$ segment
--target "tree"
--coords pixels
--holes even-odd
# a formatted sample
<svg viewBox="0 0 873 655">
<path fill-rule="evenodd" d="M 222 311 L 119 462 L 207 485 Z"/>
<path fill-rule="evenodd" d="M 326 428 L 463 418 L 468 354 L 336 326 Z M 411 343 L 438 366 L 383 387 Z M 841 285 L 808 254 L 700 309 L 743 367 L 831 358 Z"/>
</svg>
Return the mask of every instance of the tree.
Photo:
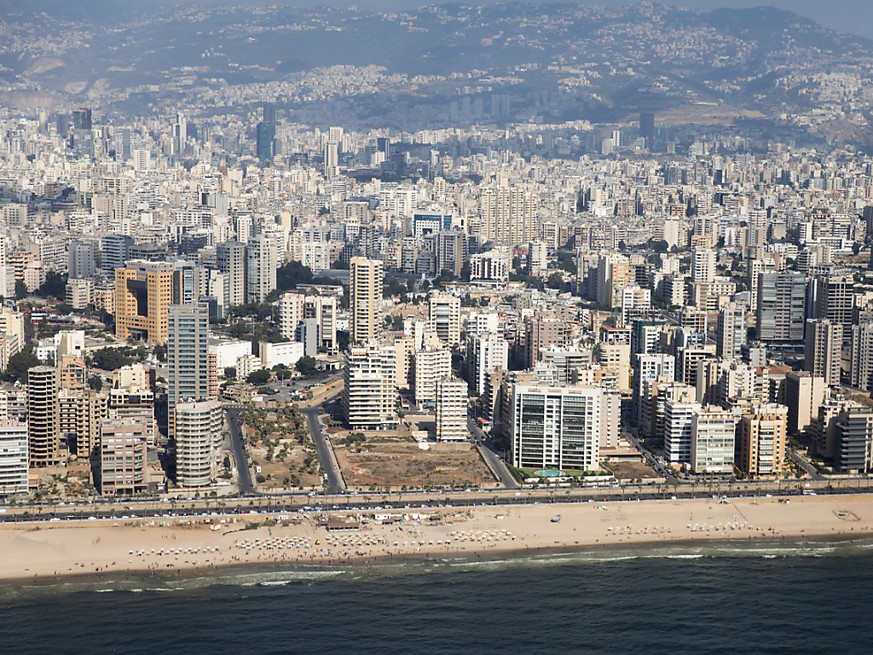
<svg viewBox="0 0 873 655">
<path fill-rule="evenodd" d="M 310 356 L 302 356 L 297 362 L 295 366 L 296 368 L 302 375 L 307 376 L 312 375 L 316 370 L 316 360 Z"/>
<path fill-rule="evenodd" d="M 563 288 L 564 282 L 562 274 L 558 272 L 554 272 L 548 277 L 547 284 L 548 288 L 553 289 L 559 290 Z"/>
<path fill-rule="evenodd" d="M 165 362 L 167 354 L 167 349 L 165 345 L 161 344 L 156 344 L 153 350 L 155 357 L 161 362 Z"/>
<path fill-rule="evenodd" d="M 67 281 L 67 275 L 58 273 L 53 271 L 47 273 L 45 281 L 37 291 L 37 295 L 45 297 L 53 297 L 62 302 L 65 298 L 66 287 Z"/>
<path fill-rule="evenodd" d="M 27 345 L 25 348 L 9 358 L 4 376 L 5 380 L 27 382 L 27 371 L 31 368 L 42 365 L 40 361 L 36 356 L 31 345 Z"/>
<path fill-rule="evenodd" d="M 224 377 L 228 379 L 236 379 L 237 372 L 236 367 L 224 367 Z"/>
<path fill-rule="evenodd" d="M 133 358 L 125 354 L 121 349 L 113 348 L 103 348 L 94 352 L 92 356 L 93 365 L 98 368 L 105 370 L 114 370 L 133 363 Z"/>
<path fill-rule="evenodd" d="M 15 280 L 15 300 L 21 300 L 28 296 L 28 290 L 23 280 Z"/>
<path fill-rule="evenodd" d="M 297 284 L 307 284 L 311 282 L 313 278 L 313 274 L 311 270 L 298 261 L 290 261 L 277 270 L 277 290 L 281 292 L 297 288 Z"/>
<path fill-rule="evenodd" d="M 89 388 L 99 393 L 102 389 L 103 385 L 102 379 L 98 376 L 91 376 L 88 380 L 88 384 Z"/>
<path fill-rule="evenodd" d="M 271 377 L 271 372 L 265 369 L 262 369 L 257 371 L 250 373 L 246 380 L 249 384 L 257 385 L 261 385 L 266 383 L 270 381 Z"/>
</svg>

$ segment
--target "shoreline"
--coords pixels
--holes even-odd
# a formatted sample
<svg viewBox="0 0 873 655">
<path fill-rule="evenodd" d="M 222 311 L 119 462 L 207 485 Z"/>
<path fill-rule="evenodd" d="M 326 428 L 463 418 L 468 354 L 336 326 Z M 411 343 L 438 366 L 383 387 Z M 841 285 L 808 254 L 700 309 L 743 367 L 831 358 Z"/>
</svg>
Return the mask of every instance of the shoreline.
<svg viewBox="0 0 873 655">
<path fill-rule="evenodd" d="M 806 542 L 844 543 L 873 538 L 873 498 L 861 496 L 801 498 L 734 499 L 724 504 L 714 500 L 618 501 L 603 503 L 496 506 L 424 510 L 394 510 L 375 513 L 389 524 L 361 518 L 360 528 L 331 533 L 313 516 L 293 516 L 293 521 L 251 528 L 238 516 L 214 517 L 211 522 L 141 520 L 98 524 L 82 521 L 54 524 L 0 525 L 0 549 L 6 556 L 0 564 L 0 586 L 38 587 L 64 583 L 110 582 L 126 577 L 165 580 L 244 575 L 253 571 L 337 571 L 386 567 L 411 563 L 482 562 L 564 554 L 607 553 L 622 550 L 684 549 L 714 544 L 751 545 Z M 338 510 L 321 515 L 348 520 L 354 514 Z M 559 513 L 562 520 L 553 523 L 550 518 Z M 259 521 L 277 516 L 258 515 Z"/>
</svg>

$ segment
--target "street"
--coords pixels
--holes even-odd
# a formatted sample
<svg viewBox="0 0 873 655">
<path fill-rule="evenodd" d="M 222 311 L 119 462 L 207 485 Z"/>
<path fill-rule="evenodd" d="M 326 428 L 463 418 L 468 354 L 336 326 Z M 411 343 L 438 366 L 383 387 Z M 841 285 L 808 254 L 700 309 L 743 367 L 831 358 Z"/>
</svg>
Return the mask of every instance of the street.
<svg viewBox="0 0 873 655">
<path fill-rule="evenodd" d="M 317 454 L 323 471 L 326 476 L 325 483 L 325 492 L 329 494 L 335 494 L 344 492 L 346 488 L 345 482 L 339 469 L 331 447 L 323 433 L 321 425 L 318 419 L 322 411 L 320 406 L 300 410 L 307 420 L 310 434 L 316 447 Z M 328 402 L 334 398 L 329 398 L 324 402 Z"/>
<path fill-rule="evenodd" d="M 487 437 L 481 429 L 476 424 L 474 418 L 468 418 L 468 428 L 479 452 L 489 469 L 497 476 L 498 480 L 503 487 L 507 489 L 516 489 L 521 488 L 519 484 L 511 473 L 502 459 L 496 452 L 492 450 L 486 441 Z"/>
<path fill-rule="evenodd" d="M 239 415 L 242 410 L 235 408 L 227 408 L 226 413 L 231 448 L 237 469 L 237 475 L 239 494 L 245 496 L 250 495 L 254 495 L 255 489 L 252 478 L 247 455 L 240 428 L 239 421 Z"/>
</svg>

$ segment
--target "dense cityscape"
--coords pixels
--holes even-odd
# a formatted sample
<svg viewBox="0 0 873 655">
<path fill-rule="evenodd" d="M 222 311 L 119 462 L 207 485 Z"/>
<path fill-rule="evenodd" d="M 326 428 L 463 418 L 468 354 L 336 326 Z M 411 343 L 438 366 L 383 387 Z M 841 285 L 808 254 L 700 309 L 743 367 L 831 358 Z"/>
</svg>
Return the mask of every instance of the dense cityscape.
<svg viewBox="0 0 873 655">
<path fill-rule="evenodd" d="M 314 507 L 328 532 L 395 520 L 379 510 L 550 501 L 705 498 L 727 505 L 736 496 L 810 495 L 866 490 L 873 461 L 873 169 L 868 122 L 873 54 L 866 42 L 776 10 L 701 12 L 645 3 L 619 7 L 431 7 L 403 13 L 281 7 L 181 6 L 161 17 L 106 8 L 99 40 L 92 21 L 25 10 L 3 25 L 0 142 L 0 487 L 4 521 L 115 518 L 120 505 L 128 518 L 209 517 L 208 508 Z M 323 39 L 330 54 L 277 48 L 283 37 L 302 47 Z M 383 33 L 397 37 L 383 50 L 363 47 Z M 778 48 L 758 23 L 783 26 Z M 752 530 L 734 514 L 718 530 Z M 487 537 L 522 540 L 522 525 Z M 423 56 L 405 59 L 414 42 Z"/>
</svg>

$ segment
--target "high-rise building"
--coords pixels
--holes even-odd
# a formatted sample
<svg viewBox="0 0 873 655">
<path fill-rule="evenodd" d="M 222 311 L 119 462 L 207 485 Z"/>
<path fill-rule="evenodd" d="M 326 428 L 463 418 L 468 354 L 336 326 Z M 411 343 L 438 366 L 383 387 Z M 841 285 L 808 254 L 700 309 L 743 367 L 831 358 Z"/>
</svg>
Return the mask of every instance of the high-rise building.
<svg viewBox="0 0 873 655">
<path fill-rule="evenodd" d="M 272 161 L 274 152 L 273 145 L 275 137 L 275 125 L 265 122 L 259 122 L 256 127 L 256 156 L 262 164 Z"/>
<path fill-rule="evenodd" d="M 655 137 L 655 113 L 645 111 L 640 112 L 639 125 L 639 136 L 645 140 L 647 148 L 651 148 Z"/>
<path fill-rule="evenodd" d="M 200 487 L 210 485 L 217 477 L 219 453 L 224 431 L 224 414 L 221 404 L 214 400 L 198 401 L 178 404 L 175 409 L 175 443 L 176 483 L 182 487 Z"/>
<path fill-rule="evenodd" d="M 347 428 L 355 430 L 379 430 L 390 429 L 397 424 L 395 376 L 395 353 L 393 348 L 379 346 L 377 341 L 370 341 L 363 345 L 352 345 L 346 353 L 344 367 L 344 383 L 342 403 Z"/>
<path fill-rule="evenodd" d="M 806 323 L 804 370 L 811 372 L 814 377 L 824 378 L 825 384 L 829 386 L 840 384 L 842 342 L 843 338 L 842 326 L 827 319 L 808 319 Z"/>
<path fill-rule="evenodd" d="M 130 418 L 106 421 L 102 424 L 99 449 L 100 455 L 100 465 L 97 477 L 99 481 L 98 487 L 102 495 L 132 495 L 145 491 L 148 483 L 148 471 L 147 448 L 149 427 L 144 420 Z"/>
<path fill-rule="evenodd" d="M 209 399 L 208 337 L 209 321 L 208 306 L 203 304 L 198 305 L 170 305 L 169 310 L 169 337 L 167 341 L 168 396 L 168 422 L 169 436 L 173 437 L 174 410 L 177 405 L 186 402 L 199 401 Z"/>
<path fill-rule="evenodd" d="M 382 331 L 382 316 L 380 311 L 382 299 L 383 277 L 383 263 L 379 260 L 371 260 L 361 257 L 353 257 L 350 262 L 350 340 L 353 344 L 362 343 L 380 336 Z"/>
<path fill-rule="evenodd" d="M 330 354 L 335 354 L 338 348 L 336 324 L 337 302 L 335 297 L 319 296 L 307 296 L 304 303 L 304 317 L 316 319 L 318 325 L 319 347 Z"/>
<path fill-rule="evenodd" d="M 758 275 L 756 328 L 758 340 L 771 343 L 798 342 L 804 340 L 805 303 L 805 277 L 798 273 L 763 272 Z"/>
<path fill-rule="evenodd" d="M 664 423 L 664 455 L 669 463 L 690 463 L 692 458 L 693 417 L 701 411 L 700 403 L 683 400 L 671 400 L 666 400 Z"/>
<path fill-rule="evenodd" d="M 853 387 L 873 392 L 873 322 L 865 321 L 858 325 L 851 326 L 850 380 Z"/>
<path fill-rule="evenodd" d="M 38 366 L 28 370 L 27 391 L 28 438 L 30 466 L 40 467 L 57 465 L 60 461 L 60 435 L 58 389 L 58 373 L 56 367 Z"/>
<path fill-rule="evenodd" d="M 600 466 L 599 454 L 604 429 L 609 429 L 602 419 L 603 396 L 604 390 L 599 387 L 587 386 L 552 387 L 540 384 L 513 384 L 510 399 L 510 418 L 513 465 L 520 468 L 549 469 L 570 469 L 587 471 L 598 470 Z"/>
<path fill-rule="evenodd" d="M 143 339 L 155 344 L 163 344 L 167 337 L 167 324 L 168 308 L 171 302 L 173 289 L 173 265 L 168 263 L 140 261 L 129 261 L 126 266 L 115 270 L 115 303 L 116 337 L 123 340 L 131 338 Z"/>
<path fill-rule="evenodd" d="M 133 245 L 133 238 L 125 234 L 108 234 L 100 239 L 100 268 L 107 272 L 112 272 L 117 268 L 121 268 L 127 260 L 128 253 L 130 252 L 130 246 Z"/>
<path fill-rule="evenodd" d="M 291 340 L 295 339 L 298 325 L 305 318 L 305 296 L 301 293 L 294 291 L 289 291 L 282 294 L 277 302 L 279 317 L 279 326 L 281 334 L 285 339 Z"/>
<path fill-rule="evenodd" d="M 463 441 L 467 440 L 469 433 L 467 426 L 468 388 L 466 382 L 460 379 L 447 377 L 438 381 L 436 385 L 436 441 Z"/>
<path fill-rule="evenodd" d="M 277 287 L 277 253 L 275 239 L 263 233 L 251 238 L 245 248 L 246 259 L 245 276 L 245 286 L 246 292 L 245 299 L 246 303 L 264 303 L 268 295 Z"/>
<path fill-rule="evenodd" d="M 434 330 L 441 341 L 450 346 L 457 346 L 460 342 L 460 298 L 442 294 L 435 294 L 429 298 L 429 320 Z"/>
<path fill-rule="evenodd" d="M 79 239 L 73 239 L 68 242 L 67 250 L 68 252 L 68 278 L 86 278 L 94 276 L 96 272 L 97 250 L 94 241 L 87 241 Z"/>
<path fill-rule="evenodd" d="M 785 376 L 784 387 L 784 403 L 788 409 L 787 417 L 789 434 L 797 434 L 805 431 L 810 425 L 813 417 L 817 416 L 819 407 L 827 397 L 827 386 L 823 378 L 814 376 L 806 371 L 792 371 Z"/>
<path fill-rule="evenodd" d="M 497 186 L 483 189 L 480 194 L 480 213 L 482 228 L 481 241 L 491 241 L 497 246 L 506 246 L 513 247 L 531 242 L 538 233 L 538 197 L 532 189 L 521 186 Z"/>
<path fill-rule="evenodd" d="M 716 273 L 716 263 L 717 259 L 715 250 L 704 248 L 695 248 L 692 253 L 691 266 L 691 280 L 694 282 L 710 283 L 714 281 Z"/>
<path fill-rule="evenodd" d="M 742 416 L 739 428 L 737 467 L 742 471 L 751 475 L 770 475 L 780 473 L 784 465 L 787 439 L 788 409 L 778 404 L 765 404 Z"/>
<path fill-rule="evenodd" d="M 734 470 L 735 440 L 736 419 L 732 413 L 717 406 L 708 406 L 693 414 L 691 426 L 691 469 L 696 473 L 732 474 Z"/>
<path fill-rule="evenodd" d="M 451 351 L 445 347 L 426 348 L 417 350 L 415 354 L 414 379 L 415 400 L 417 404 L 436 403 L 436 389 L 438 381 L 451 375 Z"/>
<path fill-rule="evenodd" d="M 495 370 L 508 370 L 508 343 L 500 335 L 492 333 L 483 333 L 468 336 L 466 349 L 468 372 L 468 377 L 475 392 L 480 395 L 484 394 L 489 372 Z"/>
<path fill-rule="evenodd" d="M 0 422 L 0 497 L 4 498 L 17 494 L 26 494 L 28 490 L 28 424 L 8 420 L 4 417 Z"/>
<path fill-rule="evenodd" d="M 719 311 L 717 329 L 717 356 L 724 359 L 740 359 L 742 354 L 742 346 L 747 343 L 747 306 L 739 303 L 731 303 L 726 305 Z"/>
<path fill-rule="evenodd" d="M 238 241 L 230 241 L 218 244 L 216 248 L 216 259 L 219 270 L 228 276 L 228 302 L 230 306 L 236 306 L 244 304 L 246 300 L 246 246 Z"/>
<path fill-rule="evenodd" d="M 443 271 L 447 271 L 457 278 L 461 277 L 464 264 L 468 258 L 468 250 L 466 234 L 462 231 L 457 229 L 447 230 L 436 235 L 436 249 L 437 271 L 440 275 Z"/>
<path fill-rule="evenodd" d="M 851 275 L 831 274 L 818 276 L 810 282 L 810 312 L 813 317 L 823 319 L 828 319 L 832 322 L 841 326 L 843 339 L 847 340 L 851 338 L 851 332 L 854 304 L 854 280 Z"/>
</svg>

